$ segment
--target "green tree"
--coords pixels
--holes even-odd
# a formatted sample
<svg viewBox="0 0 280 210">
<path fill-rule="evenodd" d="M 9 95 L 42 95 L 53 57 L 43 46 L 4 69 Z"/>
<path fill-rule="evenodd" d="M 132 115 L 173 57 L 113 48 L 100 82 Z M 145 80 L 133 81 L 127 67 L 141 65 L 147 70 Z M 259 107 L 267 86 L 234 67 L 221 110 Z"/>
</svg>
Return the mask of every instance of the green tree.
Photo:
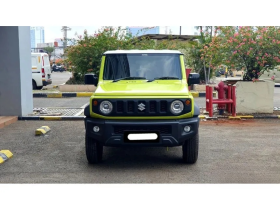
<svg viewBox="0 0 280 210">
<path fill-rule="evenodd" d="M 49 61 L 51 58 L 51 53 L 53 53 L 55 49 L 54 47 L 45 47 L 44 49 L 47 53 L 49 56 Z"/>
<path fill-rule="evenodd" d="M 241 26 L 239 27 L 230 26 L 228 27 L 218 27 L 218 32 L 207 49 L 203 49 L 203 53 L 207 53 L 209 55 L 208 60 L 215 60 L 215 64 L 224 64 L 232 68 L 241 68 L 246 69 L 242 80 L 248 81 L 257 80 L 264 71 L 268 71 L 269 69 L 273 69 L 280 64 L 280 27 L 271 26 L 267 27 L 263 26 L 253 27 L 246 26 L 246 27 Z"/>
</svg>

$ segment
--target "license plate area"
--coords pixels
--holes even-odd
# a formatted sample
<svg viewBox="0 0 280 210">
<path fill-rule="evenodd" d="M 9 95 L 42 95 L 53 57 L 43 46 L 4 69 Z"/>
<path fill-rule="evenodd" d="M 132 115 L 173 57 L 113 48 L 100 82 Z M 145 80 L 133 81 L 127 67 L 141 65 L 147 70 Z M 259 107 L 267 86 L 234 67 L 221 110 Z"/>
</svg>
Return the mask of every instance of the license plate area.
<svg viewBox="0 0 280 210">
<path fill-rule="evenodd" d="M 160 139 L 159 131 L 124 131 L 124 142 L 127 143 L 158 143 Z"/>
</svg>

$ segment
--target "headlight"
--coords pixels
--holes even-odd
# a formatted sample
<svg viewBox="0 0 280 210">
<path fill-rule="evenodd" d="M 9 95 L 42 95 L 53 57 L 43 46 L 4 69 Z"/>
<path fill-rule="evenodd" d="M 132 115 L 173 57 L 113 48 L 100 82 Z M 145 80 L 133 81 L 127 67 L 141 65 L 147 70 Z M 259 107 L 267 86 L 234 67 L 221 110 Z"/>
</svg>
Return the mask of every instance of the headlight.
<svg viewBox="0 0 280 210">
<path fill-rule="evenodd" d="M 176 100 L 171 103 L 171 107 L 170 108 L 172 113 L 175 114 L 179 114 L 183 111 L 184 107 L 184 106 L 182 102 L 178 100 Z"/>
<path fill-rule="evenodd" d="M 113 106 L 111 102 L 107 101 L 102 101 L 100 105 L 100 109 L 101 113 L 106 114 L 110 114 L 112 112 L 113 108 Z"/>
</svg>

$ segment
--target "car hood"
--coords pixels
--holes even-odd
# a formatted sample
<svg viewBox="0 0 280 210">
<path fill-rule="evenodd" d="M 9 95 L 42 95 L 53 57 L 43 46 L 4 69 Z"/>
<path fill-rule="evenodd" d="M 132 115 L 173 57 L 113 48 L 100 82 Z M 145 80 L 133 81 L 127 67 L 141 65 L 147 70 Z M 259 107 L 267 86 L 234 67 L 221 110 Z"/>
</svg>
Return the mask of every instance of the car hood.
<svg viewBox="0 0 280 210">
<path fill-rule="evenodd" d="M 165 80 L 159 81 L 159 80 L 151 82 L 134 80 L 129 81 L 107 82 L 101 82 L 99 83 L 94 95 L 97 96 L 185 96 L 189 95 L 189 91 L 186 83 L 176 80 Z"/>
</svg>

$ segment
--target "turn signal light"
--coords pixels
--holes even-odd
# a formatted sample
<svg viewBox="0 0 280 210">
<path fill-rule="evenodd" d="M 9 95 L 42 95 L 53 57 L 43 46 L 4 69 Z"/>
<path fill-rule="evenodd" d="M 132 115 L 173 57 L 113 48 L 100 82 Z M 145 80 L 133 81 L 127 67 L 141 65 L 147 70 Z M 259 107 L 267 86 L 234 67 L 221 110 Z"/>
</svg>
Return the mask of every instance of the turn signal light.
<svg viewBox="0 0 280 210">
<path fill-rule="evenodd" d="M 97 106 L 98 103 L 97 100 L 94 100 L 93 103 L 94 106 Z"/>
<path fill-rule="evenodd" d="M 190 105 L 191 103 L 191 101 L 190 100 L 186 100 L 185 103 L 186 105 Z"/>
</svg>

